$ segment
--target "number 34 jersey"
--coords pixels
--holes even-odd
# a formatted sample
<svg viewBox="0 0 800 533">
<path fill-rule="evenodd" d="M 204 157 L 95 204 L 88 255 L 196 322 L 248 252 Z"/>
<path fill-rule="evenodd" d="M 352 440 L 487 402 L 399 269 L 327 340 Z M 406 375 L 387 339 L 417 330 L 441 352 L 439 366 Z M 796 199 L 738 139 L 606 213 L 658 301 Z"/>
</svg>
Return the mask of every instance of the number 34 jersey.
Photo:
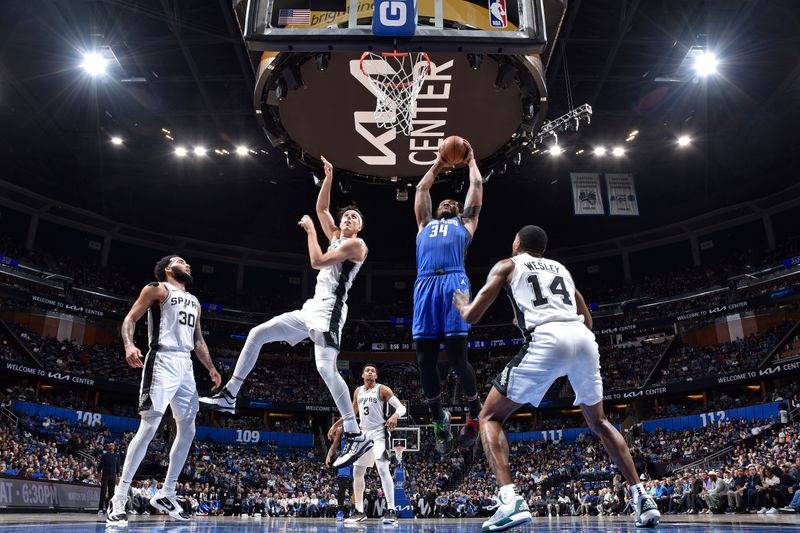
<svg viewBox="0 0 800 533">
<path fill-rule="evenodd" d="M 518 326 L 527 334 L 540 325 L 551 322 L 583 321 L 583 317 L 577 313 L 574 282 L 568 270 L 559 262 L 545 258 L 537 257 L 524 253 L 511 258 L 515 266 L 510 284 L 510 297 Z"/>
<path fill-rule="evenodd" d="M 194 348 L 194 335 L 195 327 L 200 310 L 199 300 L 193 295 L 167 282 L 162 282 L 164 286 L 169 292 L 164 300 L 151 306 L 148 310 L 148 324 L 149 346 L 150 350 L 169 353 L 184 353 L 189 354 Z"/>
</svg>

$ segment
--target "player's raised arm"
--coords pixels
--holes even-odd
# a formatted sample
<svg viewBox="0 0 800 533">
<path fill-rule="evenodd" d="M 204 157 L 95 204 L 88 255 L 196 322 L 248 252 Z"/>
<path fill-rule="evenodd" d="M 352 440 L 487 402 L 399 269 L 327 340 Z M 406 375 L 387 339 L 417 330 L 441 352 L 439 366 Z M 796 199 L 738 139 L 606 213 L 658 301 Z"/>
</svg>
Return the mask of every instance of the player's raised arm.
<svg viewBox="0 0 800 533">
<path fill-rule="evenodd" d="M 514 269 L 514 262 L 510 259 L 504 259 L 494 265 L 488 275 L 486 283 L 480 290 L 473 301 L 469 303 L 469 293 L 456 290 L 453 296 L 453 303 L 467 323 L 473 324 L 479 321 L 486 311 L 495 300 L 501 290 L 509 283 L 510 277 Z"/>
<path fill-rule="evenodd" d="M 125 354 L 126 360 L 131 367 L 136 368 L 142 368 L 143 366 L 141 351 L 134 344 L 135 327 L 138 322 L 152 304 L 162 301 L 167 295 L 167 290 L 162 284 L 154 282 L 145 286 L 124 319 L 121 328 L 121 336 L 125 350 Z"/>
<path fill-rule="evenodd" d="M 319 244 L 314 224 L 310 217 L 304 215 L 298 224 L 307 232 L 307 241 L 309 252 L 309 256 L 312 268 L 317 269 L 341 263 L 347 260 L 352 260 L 362 262 L 366 258 L 367 252 L 366 246 L 361 239 L 348 239 L 339 246 L 335 248 L 323 253 Z"/>
<path fill-rule="evenodd" d="M 576 304 L 578 313 L 584 317 L 584 324 L 592 331 L 593 321 L 591 314 L 585 301 L 581 293 L 576 290 L 575 292 Z"/>
<path fill-rule="evenodd" d="M 419 232 L 430 221 L 433 215 L 432 208 L 432 202 L 430 194 L 430 190 L 437 176 L 444 166 L 445 166 L 437 152 L 437 158 L 433 164 L 420 181 L 416 187 L 414 207 Z"/>
<path fill-rule="evenodd" d="M 474 152 L 467 140 L 462 141 L 469 147 L 469 152 L 466 161 L 469 167 L 469 181 L 470 183 L 464 205 L 464 210 L 461 217 L 465 228 L 473 235 L 477 228 L 479 214 L 482 206 L 483 188 L 483 179 L 474 157 Z"/>
<path fill-rule="evenodd" d="M 330 198 L 333 176 L 333 168 L 330 162 L 323 156 L 321 156 L 325 174 L 318 196 L 316 206 L 316 212 L 324 233 L 329 241 L 331 241 L 338 236 L 339 229 L 336 224 L 330 212 Z"/>
</svg>

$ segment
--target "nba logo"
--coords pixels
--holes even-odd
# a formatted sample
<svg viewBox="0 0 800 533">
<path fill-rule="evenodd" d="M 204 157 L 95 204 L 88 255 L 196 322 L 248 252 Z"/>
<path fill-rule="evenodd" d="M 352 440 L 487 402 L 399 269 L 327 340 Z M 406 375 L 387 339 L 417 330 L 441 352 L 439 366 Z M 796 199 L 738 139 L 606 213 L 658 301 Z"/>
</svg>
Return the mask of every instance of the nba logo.
<svg viewBox="0 0 800 533">
<path fill-rule="evenodd" d="M 495 28 L 507 28 L 506 0 L 489 0 L 490 27 Z"/>
</svg>

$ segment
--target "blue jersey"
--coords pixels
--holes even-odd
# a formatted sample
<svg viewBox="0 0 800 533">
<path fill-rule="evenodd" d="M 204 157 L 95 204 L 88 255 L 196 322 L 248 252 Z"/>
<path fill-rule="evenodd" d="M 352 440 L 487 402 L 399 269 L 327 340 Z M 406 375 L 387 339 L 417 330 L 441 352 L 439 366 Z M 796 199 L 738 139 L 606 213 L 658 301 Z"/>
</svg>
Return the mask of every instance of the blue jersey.
<svg viewBox="0 0 800 533">
<path fill-rule="evenodd" d="M 468 247 L 471 242 L 471 236 L 458 216 L 444 219 L 433 219 L 427 223 L 417 236 L 416 252 L 418 277 L 464 271 L 465 259 Z"/>
<path fill-rule="evenodd" d="M 349 466 L 338 469 L 337 477 L 346 478 L 352 479 L 353 475 L 353 466 L 349 464 Z M 340 449 L 340 454 L 344 449 L 344 439 L 341 439 L 339 447 Z M 343 502 L 339 502 L 339 506 L 343 504 Z"/>
</svg>

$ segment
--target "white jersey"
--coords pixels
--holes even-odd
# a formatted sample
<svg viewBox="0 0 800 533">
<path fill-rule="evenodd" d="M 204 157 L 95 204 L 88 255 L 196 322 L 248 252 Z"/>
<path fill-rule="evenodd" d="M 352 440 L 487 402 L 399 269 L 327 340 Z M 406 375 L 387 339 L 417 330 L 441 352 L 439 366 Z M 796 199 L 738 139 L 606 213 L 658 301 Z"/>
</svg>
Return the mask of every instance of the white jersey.
<svg viewBox="0 0 800 533">
<path fill-rule="evenodd" d="M 315 290 L 314 299 L 319 300 L 331 297 L 335 297 L 340 298 L 342 303 L 346 302 L 348 292 L 355 278 L 363 263 L 358 261 L 346 260 L 341 263 L 321 268 L 318 275 Z M 328 251 L 335 249 L 344 243 L 347 237 L 340 237 L 332 241 L 328 247 Z M 362 244 L 364 240 L 358 239 Z"/>
<path fill-rule="evenodd" d="M 148 322 L 149 344 L 150 350 L 157 352 L 189 354 L 194 348 L 194 339 L 195 327 L 200 308 L 199 300 L 191 294 L 167 282 L 162 282 L 163 286 L 169 291 L 164 300 L 151 306 L 148 310 Z"/>
<path fill-rule="evenodd" d="M 363 431 L 367 431 L 385 426 L 386 416 L 385 418 L 386 407 L 380 396 L 381 384 L 375 383 L 370 389 L 366 389 L 363 385 L 358 388 L 358 397 L 357 402 L 360 421 L 360 427 Z"/>
<path fill-rule="evenodd" d="M 518 325 L 526 336 L 542 323 L 556 322 L 584 321 L 577 311 L 574 282 L 568 270 L 558 262 L 550 259 L 537 257 L 525 253 L 511 258 L 514 263 L 514 269 L 510 285 L 510 298 Z"/>
</svg>

